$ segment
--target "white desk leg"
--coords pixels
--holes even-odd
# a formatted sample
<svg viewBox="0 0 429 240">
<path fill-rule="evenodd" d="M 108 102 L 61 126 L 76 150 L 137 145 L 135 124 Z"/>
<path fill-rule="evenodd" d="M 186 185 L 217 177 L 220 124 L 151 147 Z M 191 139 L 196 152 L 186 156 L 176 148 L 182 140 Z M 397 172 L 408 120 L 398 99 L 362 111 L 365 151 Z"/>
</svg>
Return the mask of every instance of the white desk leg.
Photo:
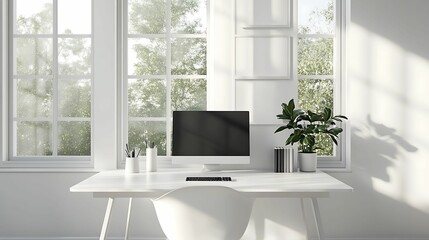
<svg viewBox="0 0 429 240">
<path fill-rule="evenodd" d="M 128 240 L 129 227 L 130 219 L 132 204 L 132 200 L 134 199 L 130 198 L 129 201 L 128 213 L 127 218 L 126 227 L 125 236 L 125 240 Z"/>
<path fill-rule="evenodd" d="M 107 208 L 106 210 L 104 219 L 100 236 L 99 240 L 105 240 L 106 238 L 107 231 L 109 223 L 110 217 L 111 212 L 114 201 L 114 198 L 109 198 L 108 201 Z"/>
<path fill-rule="evenodd" d="M 304 202 L 304 198 L 300 198 L 301 208 L 304 221 L 306 229 L 306 239 L 309 240 L 310 240 L 310 233 L 309 224 L 309 220 L 306 213 L 305 212 Z"/>
<path fill-rule="evenodd" d="M 320 212 L 317 200 L 316 198 L 311 198 L 312 204 L 313 215 L 315 219 L 316 228 L 318 236 L 320 240 L 325 240 L 324 231 L 323 233 L 323 228 L 320 215 Z"/>
</svg>

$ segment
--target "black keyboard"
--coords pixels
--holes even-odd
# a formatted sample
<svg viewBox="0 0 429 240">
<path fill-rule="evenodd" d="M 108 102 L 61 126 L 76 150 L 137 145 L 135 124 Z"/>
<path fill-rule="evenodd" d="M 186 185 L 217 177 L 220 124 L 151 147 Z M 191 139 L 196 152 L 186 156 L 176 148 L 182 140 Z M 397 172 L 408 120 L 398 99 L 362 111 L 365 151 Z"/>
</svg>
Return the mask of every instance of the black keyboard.
<svg viewBox="0 0 429 240">
<path fill-rule="evenodd" d="M 231 177 L 186 177 L 186 181 L 232 181 Z"/>
</svg>

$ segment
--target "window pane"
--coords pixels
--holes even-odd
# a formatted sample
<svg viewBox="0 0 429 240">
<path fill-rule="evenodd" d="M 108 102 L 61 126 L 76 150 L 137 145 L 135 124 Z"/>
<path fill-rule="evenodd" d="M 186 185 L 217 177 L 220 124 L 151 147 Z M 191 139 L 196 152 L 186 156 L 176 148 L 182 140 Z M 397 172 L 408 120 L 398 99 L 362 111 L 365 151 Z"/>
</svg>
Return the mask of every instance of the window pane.
<svg viewBox="0 0 429 240">
<path fill-rule="evenodd" d="M 189 0 L 185 1 L 181 0 L 172 0 L 171 13 L 171 17 L 172 33 L 186 33 L 190 34 L 195 33 L 205 33 L 207 26 L 207 11 L 206 0 Z"/>
<path fill-rule="evenodd" d="M 24 121 L 16 123 L 17 143 L 17 156 L 35 156 L 44 155 L 42 156 L 52 155 L 51 142 L 51 135 L 52 137 L 51 128 L 51 123 L 47 122 L 35 122 Z"/>
<path fill-rule="evenodd" d="M 333 79 L 300 79 L 298 82 L 298 93 L 299 105 L 301 109 L 310 110 L 314 112 L 318 112 L 322 111 L 326 107 L 333 109 Z"/>
<path fill-rule="evenodd" d="M 177 39 L 172 39 L 172 75 L 206 75 L 206 51 L 207 53 L 206 38 L 181 39 L 175 38 Z"/>
<path fill-rule="evenodd" d="M 171 96 L 172 100 L 172 111 L 199 110 L 206 110 L 207 102 L 207 83 L 206 79 L 175 79 L 172 83 L 172 92 Z"/>
<path fill-rule="evenodd" d="M 162 117 L 166 116 L 166 85 L 165 80 L 155 79 L 130 79 L 128 82 L 128 115 L 131 117 Z"/>
<path fill-rule="evenodd" d="M 325 38 L 300 38 L 298 42 L 298 75 L 333 75 L 333 39 L 331 38 L 323 39 Z"/>
<path fill-rule="evenodd" d="M 52 91 L 53 91 L 51 79 L 16 79 L 16 94 L 15 98 L 16 106 L 16 117 L 47 117 L 51 116 L 52 112 Z"/>
<path fill-rule="evenodd" d="M 60 75 L 86 75 L 91 73 L 91 39 L 87 38 L 60 38 L 58 45 L 58 70 Z"/>
<path fill-rule="evenodd" d="M 333 109 L 333 79 L 302 79 L 298 81 L 298 97 L 299 107 L 306 110 L 310 110 L 314 112 L 321 112 L 326 107 Z M 316 141 L 317 145 L 320 149 L 316 150 L 319 155 L 326 156 L 333 156 L 333 144 L 329 136 L 321 135 L 316 136 Z"/>
<path fill-rule="evenodd" d="M 128 7 L 129 11 L 128 16 L 128 29 L 130 34 L 157 34 L 166 32 L 165 19 L 166 4 L 165 0 L 128 0 Z"/>
<path fill-rule="evenodd" d="M 315 137 L 317 145 L 316 146 L 320 148 L 318 149 L 316 149 L 318 156 L 334 156 L 334 144 L 331 139 L 328 135 L 320 135 L 320 134 Z"/>
<path fill-rule="evenodd" d="M 145 147 L 144 143 L 145 139 L 151 142 L 153 141 L 157 147 L 158 151 L 158 155 L 162 156 L 166 155 L 166 122 L 129 122 L 128 139 L 129 146 L 133 148 L 136 147 L 140 148 L 142 152 L 140 155 L 145 155 Z"/>
<path fill-rule="evenodd" d="M 166 73 L 166 41 L 163 39 L 151 39 L 144 38 L 140 39 L 129 39 L 128 60 L 128 75 L 161 75 Z"/>
<path fill-rule="evenodd" d="M 53 60 L 52 47 L 52 39 L 40 38 L 20 38 L 15 40 L 15 55 L 14 74 L 21 75 L 52 75 L 52 64 Z"/>
<path fill-rule="evenodd" d="M 58 0 L 58 34 L 91 34 L 91 18 L 92 0 Z"/>
<path fill-rule="evenodd" d="M 59 115 L 62 117 L 91 117 L 91 79 L 81 79 L 79 80 L 59 80 Z"/>
<path fill-rule="evenodd" d="M 16 25 L 14 30 L 16 34 L 52 34 L 53 24 L 53 7 L 52 0 L 15 0 L 16 7 L 15 14 L 15 23 Z"/>
<path fill-rule="evenodd" d="M 58 155 L 69 156 L 91 156 L 91 127 L 89 121 L 83 121 L 79 122 L 77 121 L 75 122 L 59 122 L 58 127 Z"/>
<path fill-rule="evenodd" d="M 334 34 L 335 25 L 334 24 L 334 0 L 300 0 L 298 3 L 298 15 L 299 33 L 304 34 Z"/>
</svg>

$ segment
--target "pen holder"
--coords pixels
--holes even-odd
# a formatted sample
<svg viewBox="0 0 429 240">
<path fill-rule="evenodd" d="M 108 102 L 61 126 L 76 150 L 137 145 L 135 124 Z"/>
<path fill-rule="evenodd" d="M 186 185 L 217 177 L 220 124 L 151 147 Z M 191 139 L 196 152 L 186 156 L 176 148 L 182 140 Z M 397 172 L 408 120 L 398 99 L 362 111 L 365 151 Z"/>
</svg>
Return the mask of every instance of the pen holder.
<svg viewBox="0 0 429 240">
<path fill-rule="evenodd" d="M 146 148 L 146 171 L 149 172 L 156 172 L 157 170 L 157 148 L 155 147 L 153 148 Z"/>
<path fill-rule="evenodd" d="M 125 161 L 125 173 L 128 174 L 135 173 L 139 173 L 139 161 L 138 157 L 133 158 L 129 157 L 127 157 Z"/>
</svg>

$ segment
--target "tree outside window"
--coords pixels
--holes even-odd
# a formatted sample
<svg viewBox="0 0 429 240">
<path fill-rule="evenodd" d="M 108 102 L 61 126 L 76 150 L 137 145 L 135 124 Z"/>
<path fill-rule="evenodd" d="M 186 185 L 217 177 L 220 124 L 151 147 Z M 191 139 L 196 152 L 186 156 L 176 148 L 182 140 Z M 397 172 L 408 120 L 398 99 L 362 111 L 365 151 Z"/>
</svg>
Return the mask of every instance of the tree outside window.
<svg viewBox="0 0 429 240">
<path fill-rule="evenodd" d="M 168 143 L 171 136 L 167 127 L 171 123 L 172 111 L 181 110 L 205 110 L 207 94 L 207 62 L 206 58 L 207 52 L 206 27 L 207 12 L 205 0 L 128 0 L 128 7 L 128 78 L 127 82 L 128 90 L 128 142 L 131 146 L 145 149 L 144 140 L 148 139 L 156 143 L 159 155 L 169 155 Z"/>
</svg>

